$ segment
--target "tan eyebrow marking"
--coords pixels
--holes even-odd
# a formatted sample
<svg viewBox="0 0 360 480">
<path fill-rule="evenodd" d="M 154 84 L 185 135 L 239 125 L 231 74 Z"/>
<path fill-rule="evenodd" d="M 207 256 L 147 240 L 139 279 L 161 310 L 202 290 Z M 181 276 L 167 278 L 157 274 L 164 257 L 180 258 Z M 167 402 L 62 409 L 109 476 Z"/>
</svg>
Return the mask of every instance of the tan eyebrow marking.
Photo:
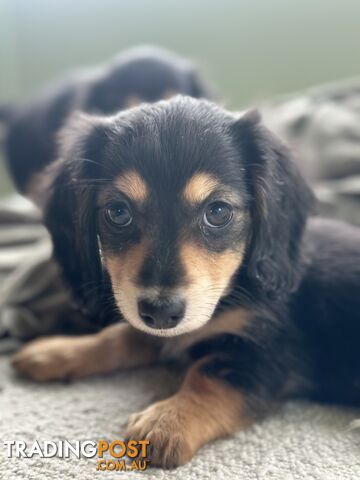
<svg viewBox="0 0 360 480">
<path fill-rule="evenodd" d="M 148 189 L 143 179 L 135 170 L 131 170 L 122 174 L 118 177 L 116 181 L 116 185 L 122 193 L 126 195 L 132 200 L 136 202 L 143 203 L 146 199 L 148 195 Z"/>
<path fill-rule="evenodd" d="M 215 189 L 219 187 L 220 183 L 214 176 L 203 172 L 204 173 L 196 173 L 187 183 L 184 189 L 183 194 L 186 201 L 193 204 L 200 203 L 206 199 Z"/>
</svg>

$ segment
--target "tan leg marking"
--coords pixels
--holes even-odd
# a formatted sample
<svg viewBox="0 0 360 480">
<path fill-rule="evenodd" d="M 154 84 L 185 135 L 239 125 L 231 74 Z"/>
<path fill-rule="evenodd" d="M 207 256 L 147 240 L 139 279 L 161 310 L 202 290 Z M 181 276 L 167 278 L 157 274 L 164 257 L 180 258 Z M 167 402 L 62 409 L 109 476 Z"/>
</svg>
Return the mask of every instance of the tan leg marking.
<svg viewBox="0 0 360 480">
<path fill-rule="evenodd" d="M 227 334 L 241 335 L 246 326 L 250 323 L 253 315 L 252 311 L 241 308 L 233 308 L 220 313 L 217 315 L 202 327 L 192 332 L 186 333 L 177 337 L 169 338 L 163 344 L 161 356 L 164 358 L 175 357 L 197 343 L 208 339 L 218 335 Z"/>
<path fill-rule="evenodd" d="M 130 417 L 127 432 L 127 438 L 149 439 L 152 450 L 151 461 L 153 465 L 171 468 L 185 463 L 190 460 L 200 447 L 213 440 L 230 434 L 239 429 L 250 425 L 251 419 L 247 413 L 243 395 L 220 380 L 208 377 L 201 372 L 200 367 L 207 359 L 202 359 L 190 368 L 180 389 L 176 394 L 169 398 L 153 404 L 143 411 Z"/>
<path fill-rule="evenodd" d="M 80 336 L 60 336 L 44 338 L 31 342 L 21 349 L 13 358 L 13 365 L 17 371 L 35 380 L 40 381 L 56 380 L 72 378 L 81 378 L 95 374 L 106 373 L 119 369 L 125 369 L 143 366 L 155 363 L 158 350 L 151 337 L 145 335 L 126 324 L 117 324 L 108 327 L 96 334 Z"/>
</svg>

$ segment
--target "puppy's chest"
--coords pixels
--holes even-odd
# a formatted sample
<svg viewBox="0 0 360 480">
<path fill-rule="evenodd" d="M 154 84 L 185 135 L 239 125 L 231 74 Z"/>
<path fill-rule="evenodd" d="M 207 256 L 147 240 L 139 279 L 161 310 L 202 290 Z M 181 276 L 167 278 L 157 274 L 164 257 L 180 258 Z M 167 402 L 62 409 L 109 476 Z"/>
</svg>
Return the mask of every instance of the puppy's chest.
<svg viewBox="0 0 360 480">
<path fill-rule="evenodd" d="M 238 337 L 245 335 L 245 330 L 253 315 L 251 311 L 241 308 L 236 308 L 221 313 L 209 321 L 206 325 L 195 331 L 174 337 L 170 337 L 161 339 L 160 348 L 160 359 L 167 360 L 178 359 L 182 357 L 193 348 L 197 345 L 224 335 L 231 335 Z"/>
</svg>

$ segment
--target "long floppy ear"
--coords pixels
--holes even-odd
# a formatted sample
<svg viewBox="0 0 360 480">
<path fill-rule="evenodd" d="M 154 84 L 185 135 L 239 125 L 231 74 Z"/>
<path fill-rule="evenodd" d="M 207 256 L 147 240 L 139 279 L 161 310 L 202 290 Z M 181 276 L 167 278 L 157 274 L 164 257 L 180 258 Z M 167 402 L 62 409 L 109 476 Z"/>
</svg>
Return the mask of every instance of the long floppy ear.
<svg viewBox="0 0 360 480">
<path fill-rule="evenodd" d="M 265 127 L 260 123 L 260 114 L 254 110 L 247 113 L 234 122 L 233 127 L 244 163 L 251 200 L 251 214 L 252 224 L 245 267 L 248 278 L 265 292 L 270 298 L 285 295 L 297 287 L 300 279 L 301 243 L 307 219 L 314 201 L 313 195 L 292 159 L 289 149 Z"/>
<path fill-rule="evenodd" d="M 48 169 L 47 173 L 52 179 L 44 212 L 44 220 L 53 240 L 54 254 L 62 269 L 65 280 L 71 288 L 76 300 L 89 315 L 96 314 L 94 310 L 99 302 L 102 292 L 103 276 L 97 236 L 96 215 L 95 209 L 96 179 L 102 178 L 101 173 L 101 152 L 106 140 L 106 130 L 102 119 L 76 112 L 70 119 L 59 135 L 60 149 L 59 159 Z"/>
</svg>

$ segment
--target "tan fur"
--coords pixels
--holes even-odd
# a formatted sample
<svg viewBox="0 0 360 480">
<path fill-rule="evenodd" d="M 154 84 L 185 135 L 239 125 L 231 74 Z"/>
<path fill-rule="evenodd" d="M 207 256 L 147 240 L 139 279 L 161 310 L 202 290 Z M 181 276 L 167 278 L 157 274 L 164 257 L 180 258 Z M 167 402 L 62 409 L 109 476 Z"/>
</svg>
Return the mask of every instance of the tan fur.
<svg viewBox="0 0 360 480">
<path fill-rule="evenodd" d="M 220 298 L 225 294 L 233 275 L 240 265 L 243 257 L 243 249 L 240 245 L 239 250 L 220 253 L 211 253 L 193 243 L 187 242 L 180 249 L 181 261 L 186 271 L 186 285 L 177 289 L 177 293 L 185 299 L 187 307 L 186 316 L 178 327 L 182 331 L 177 331 L 176 335 L 180 333 L 184 334 L 188 331 L 193 331 L 201 327 L 209 321 Z M 105 265 L 110 275 L 116 301 L 125 318 L 135 327 L 141 330 L 148 331 L 145 325 L 138 315 L 137 306 L 137 301 L 140 296 L 155 297 L 160 293 L 156 288 L 141 290 L 136 285 L 136 277 L 146 257 L 149 243 L 145 240 L 133 247 L 124 254 L 110 256 L 104 255 Z M 171 330 L 160 332 L 165 336 L 171 336 Z M 159 332 L 147 332 L 154 334 L 159 334 Z"/>
<path fill-rule="evenodd" d="M 146 199 L 148 194 L 148 189 L 145 182 L 139 174 L 135 170 L 131 170 L 119 176 L 116 181 L 116 185 L 122 193 L 123 193 L 132 200 L 139 203 L 143 203 Z"/>
<path fill-rule="evenodd" d="M 80 336 L 61 336 L 45 338 L 31 342 L 24 347 L 13 357 L 13 365 L 21 373 L 37 381 L 58 380 L 68 378 L 79 378 L 95 374 L 105 373 L 120 369 L 125 369 L 147 365 L 156 361 L 158 354 L 158 348 L 154 342 L 154 338 L 145 335 L 126 324 L 115 324 L 96 334 Z"/>
<path fill-rule="evenodd" d="M 69 378 L 78 378 L 100 373 L 109 372 L 118 369 L 124 369 L 151 364 L 160 358 L 164 359 L 177 355 L 196 343 L 217 334 L 228 333 L 240 334 L 251 318 L 251 312 L 241 309 L 234 309 L 222 313 L 205 326 L 192 333 L 187 334 L 164 341 L 139 332 L 127 324 L 117 324 L 106 328 L 98 334 L 79 336 L 60 336 L 41 339 L 29 343 L 14 357 L 13 364 L 18 371 L 38 381 Z"/>
<path fill-rule="evenodd" d="M 209 251 L 193 243 L 187 242 L 181 248 L 181 257 L 186 267 L 186 271 L 190 278 L 194 280 L 197 276 L 205 274 L 212 282 L 218 286 L 224 287 L 228 285 L 230 279 L 240 265 L 243 257 L 244 245 L 240 245 L 237 251 L 227 251 L 219 253 Z"/>
<path fill-rule="evenodd" d="M 43 192 L 47 192 L 48 186 L 44 177 L 44 171 L 39 173 L 34 173 L 29 179 L 25 190 L 24 195 L 35 203 L 35 205 L 41 208 L 44 206 L 47 195 Z M 48 185 L 51 180 L 47 180 Z"/>
<path fill-rule="evenodd" d="M 139 105 L 145 101 L 139 96 L 137 95 L 131 95 L 129 96 L 128 96 L 124 104 L 124 108 L 127 109 L 138 106 Z"/>
<path fill-rule="evenodd" d="M 137 301 L 141 291 L 136 285 L 136 277 L 143 263 L 147 253 L 148 243 L 146 239 L 132 247 L 125 253 L 112 256 L 104 256 L 106 268 L 110 274 L 114 295 L 117 303 L 124 317 L 137 328 L 141 329 L 143 323 L 138 316 L 137 305 Z"/>
<path fill-rule="evenodd" d="M 144 240 L 129 249 L 125 254 L 109 255 L 105 257 L 106 266 L 112 280 L 114 286 L 118 285 L 122 287 L 123 282 L 135 281 L 136 276 L 146 256 L 147 248 L 147 242 Z"/>
<path fill-rule="evenodd" d="M 201 365 L 209 359 L 203 359 L 189 369 L 182 386 L 176 394 L 169 398 L 156 403 L 141 412 L 130 417 L 127 432 L 128 438 L 140 438 L 149 440 L 152 448 L 151 464 L 167 467 L 171 467 L 183 464 L 190 460 L 200 447 L 210 441 L 227 435 L 241 428 L 247 427 L 252 421 L 246 410 L 245 400 L 242 394 L 219 380 L 205 376 L 201 371 Z"/>
<path fill-rule="evenodd" d="M 215 293 L 217 303 L 220 297 L 224 295 L 230 283 L 231 278 L 241 265 L 245 249 L 245 245 L 239 245 L 236 251 L 232 250 L 219 253 L 211 252 L 193 243 L 189 242 L 182 245 L 180 254 L 182 261 L 185 266 L 187 275 L 192 285 L 207 282 L 207 292 L 203 292 L 209 301 Z M 195 300 L 199 302 L 203 301 L 203 298 L 198 296 Z M 197 294 L 196 289 L 194 289 L 194 294 Z M 190 290 L 190 295 L 193 293 Z"/>
<path fill-rule="evenodd" d="M 166 90 L 165 90 L 162 96 L 165 100 L 169 100 L 170 99 L 178 94 L 178 92 L 172 89 L 168 89 Z"/>
<path fill-rule="evenodd" d="M 227 310 L 219 314 L 202 327 L 194 331 L 169 339 L 163 343 L 161 354 L 163 358 L 175 357 L 182 353 L 187 349 L 199 342 L 210 338 L 216 335 L 226 334 L 224 333 L 239 335 L 243 332 L 245 327 L 249 324 L 253 315 L 251 311 L 240 308 L 236 308 Z"/>
<path fill-rule="evenodd" d="M 183 194 L 184 200 L 192 204 L 197 204 L 203 202 L 215 189 L 219 187 L 219 181 L 212 175 L 202 172 L 194 175 L 187 183 L 184 189 Z"/>
<path fill-rule="evenodd" d="M 209 357 L 201 360 L 190 368 L 179 391 L 170 398 L 155 403 L 141 412 L 130 417 L 127 432 L 127 438 L 139 438 L 149 440 L 152 447 L 152 464 L 167 467 L 171 467 L 183 464 L 190 460 L 200 447 L 208 442 L 246 427 L 252 423 L 252 419 L 247 411 L 244 397 L 241 392 L 230 387 L 218 379 L 207 377 L 200 371 L 203 363 L 209 361 Z M 32 342 L 25 347 L 14 357 L 13 364 L 19 372 L 38 381 L 56 380 L 74 378 L 152 364 L 158 360 L 161 349 L 159 339 L 143 334 L 126 324 L 116 324 L 105 329 L 98 334 L 75 337 L 53 337 Z M 185 349 L 195 342 L 218 333 L 239 333 L 246 325 L 251 317 L 251 313 L 241 309 L 235 309 L 223 313 L 206 326 L 191 335 L 185 335 L 178 347 Z"/>
</svg>

